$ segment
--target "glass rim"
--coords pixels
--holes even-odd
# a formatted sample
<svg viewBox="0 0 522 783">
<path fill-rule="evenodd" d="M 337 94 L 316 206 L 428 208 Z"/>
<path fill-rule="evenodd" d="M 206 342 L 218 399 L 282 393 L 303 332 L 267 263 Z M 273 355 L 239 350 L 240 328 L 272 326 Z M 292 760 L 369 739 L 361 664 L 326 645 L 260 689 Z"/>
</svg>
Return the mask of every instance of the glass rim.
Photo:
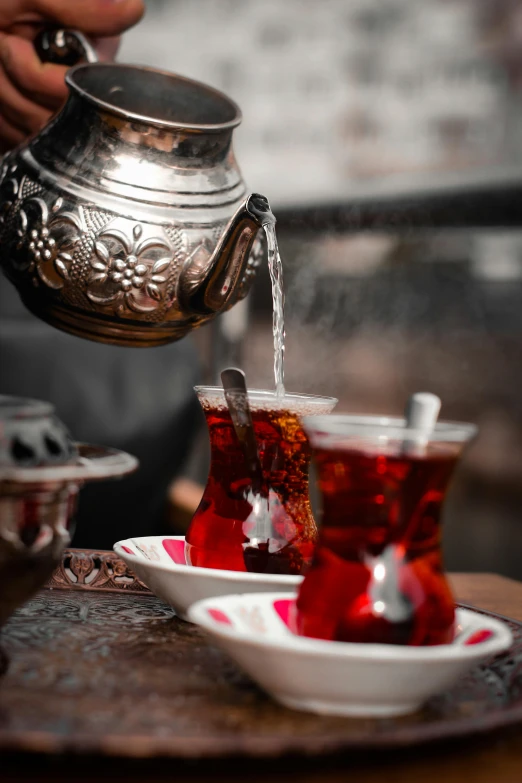
<svg viewBox="0 0 522 783">
<path fill-rule="evenodd" d="M 252 389 L 248 388 L 248 400 L 254 402 L 261 402 L 272 401 L 283 404 L 287 401 L 294 404 L 301 402 L 308 404 L 320 406 L 327 405 L 334 405 L 338 402 L 337 398 L 325 395 L 314 395 L 305 393 L 291 392 L 285 391 L 284 396 L 280 397 L 277 395 L 276 390 L 264 389 Z M 220 400 L 225 401 L 224 391 L 222 386 L 210 385 L 195 385 L 194 390 L 198 396 L 206 396 L 220 398 Z"/>
<path fill-rule="evenodd" d="M 375 415 L 329 414 L 324 414 L 312 417 L 304 416 L 302 422 L 305 430 L 313 445 L 319 441 L 332 444 L 354 439 L 361 441 L 391 441 L 418 440 L 424 443 L 443 442 L 465 443 L 472 439 L 478 432 L 478 427 L 473 423 L 441 420 L 437 422 L 434 428 L 428 432 L 422 429 L 406 427 L 406 420 L 402 417 L 395 417 Z"/>
</svg>

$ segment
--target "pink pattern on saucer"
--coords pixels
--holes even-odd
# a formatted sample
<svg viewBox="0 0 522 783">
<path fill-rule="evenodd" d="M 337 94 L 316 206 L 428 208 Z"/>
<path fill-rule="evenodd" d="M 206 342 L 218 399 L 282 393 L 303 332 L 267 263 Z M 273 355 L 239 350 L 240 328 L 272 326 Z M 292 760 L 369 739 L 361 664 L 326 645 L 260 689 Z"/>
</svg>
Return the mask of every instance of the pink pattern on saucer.
<svg viewBox="0 0 522 783">
<path fill-rule="evenodd" d="M 208 615 L 214 619 L 215 621 L 223 624 L 232 625 L 232 623 L 228 616 L 222 611 L 218 609 L 209 608 L 207 611 Z"/>
<path fill-rule="evenodd" d="M 284 624 L 291 630 L 291 610 L 295 604 L 295 599 L 281 599 L 274 601 L 273 606 L 275 611 L 278 615 Z"/>
<path fill-rule="evenodd" d="M 185 554 L 185 541 L 165 538 L 162 543 L 165 550 L 172 560 L 175 563 L 179 565 L 187 565 Z"/>
<path fill-rule="evenodd" d="M 482 629 L 475 632 L 465 641 L 465 645 L 474 645 L 482 643 L 492 638 L 494 635 L 493 631 L 486 629 Z"/>
</svg>

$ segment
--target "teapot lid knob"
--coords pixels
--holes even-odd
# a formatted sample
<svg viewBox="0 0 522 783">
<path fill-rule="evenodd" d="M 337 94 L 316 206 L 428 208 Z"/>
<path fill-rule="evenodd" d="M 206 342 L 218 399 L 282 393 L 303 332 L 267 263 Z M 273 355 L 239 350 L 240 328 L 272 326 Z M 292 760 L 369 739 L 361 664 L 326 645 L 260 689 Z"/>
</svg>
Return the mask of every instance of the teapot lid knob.
<svg viewBox="0 0 522 783">
<path fill-rule="evenodd" d="M 61 29 L 53 27 L 46 27 L 38 33 L 34 41 L 34 47 L 39 57 L 42 62 L 68 66 L 73 66 L 82 61 L 93 63 L 98 62 L 98 56 L 95 49 L 84 35 L 80 32 Z"/>
</svg>

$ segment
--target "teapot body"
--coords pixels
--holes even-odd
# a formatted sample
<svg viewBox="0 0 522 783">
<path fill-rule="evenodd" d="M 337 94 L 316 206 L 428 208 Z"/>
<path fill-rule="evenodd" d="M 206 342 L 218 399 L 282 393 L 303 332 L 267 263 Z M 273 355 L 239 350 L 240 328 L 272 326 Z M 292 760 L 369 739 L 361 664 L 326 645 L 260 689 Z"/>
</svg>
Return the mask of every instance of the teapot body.
<svg viewBox="0 0 522 783">
<path fill-rule="evenodd" d="M 209 273 L 217 244 L 227 225 L 245 198 L 245 187 L 232 150 L 232 130 L 241 120 L 236 106 L 220 93 L 195 82 L 141 67 L 97 64 L 75 67 L 66 77 L 71 94 L 63 110 L 36 138 L 4 157 L 0 178 L 0 265 L 15 285 L 25 305 L 37 316 L 63 330 L 98 341 L 137 346 L 158 345 L 176 340 L 216 315 L 216 311 L 193 312 L 185 303 L 180 287 L 184 275 L 194 291 Z M 259 241 L 250 241 L 251 253 L 226 303 L 227 308 L 247 293 L 262 251 Z"/>
</svg>

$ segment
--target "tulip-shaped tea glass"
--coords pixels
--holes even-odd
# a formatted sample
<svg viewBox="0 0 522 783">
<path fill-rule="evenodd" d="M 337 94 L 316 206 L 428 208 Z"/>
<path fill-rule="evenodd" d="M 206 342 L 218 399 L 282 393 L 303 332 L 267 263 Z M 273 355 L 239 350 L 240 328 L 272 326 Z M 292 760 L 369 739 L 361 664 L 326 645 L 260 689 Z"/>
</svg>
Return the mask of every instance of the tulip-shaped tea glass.
<svg viewBox="0 0 522 783">
<path fill-rule="evenodd" d="M 464 446 L 477 432 L 471 424 L 439 422 L 431 432 L 407 429 L 403 419 L 334 415 L 304 419 L 304 427 L 310 439 L 317 465 L 322 502 L 322 523 L 313 562 L 300 588 L 294 617 L 295 631 L 302 635 L 336 641 L 417 645 L 431 645 L 451 642 L 454 636 L 454 600 L 442 567 L 440 518 L 441 508 L 451 476 Z"/>
<path fill-rule="evenodd" d="M 263 476 L 263 486 L 260 492 L 255 488 L 225 400 L 223 389 L 219 387 L 195 387 L 206 418 L 211 446 L 211 465 L 204 495 L 186 534 L 186 561 L 194 566 L 264 573 L 297 574 L 311 562 L 317 531 L 310 504 L 308 474 L 311 455 L 310 444 L 300 422 L 300 416 L 329 413 L 336 404 L 337 399 L 300 394 L 289 394 L 279 397 L 272 391 L 249 390 L 248 397 Z"/>
</svg>

